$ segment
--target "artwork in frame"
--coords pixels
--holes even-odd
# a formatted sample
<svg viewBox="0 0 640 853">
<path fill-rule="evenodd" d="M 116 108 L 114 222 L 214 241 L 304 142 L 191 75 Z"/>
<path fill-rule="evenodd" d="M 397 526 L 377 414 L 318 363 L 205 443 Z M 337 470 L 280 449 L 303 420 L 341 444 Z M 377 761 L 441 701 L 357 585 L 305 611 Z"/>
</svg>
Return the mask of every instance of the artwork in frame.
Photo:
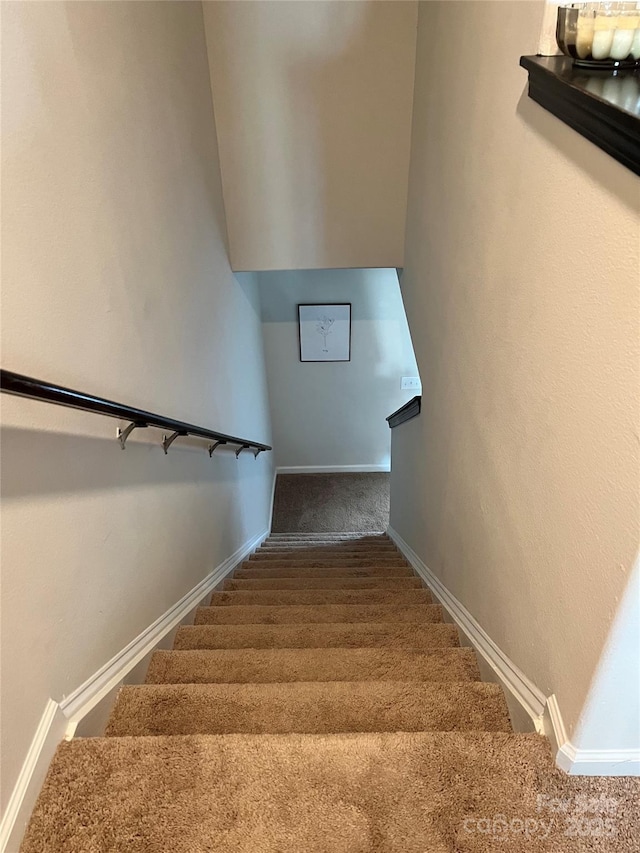
<svg viewBox="0 0 640 853">
<path fill-rule="evenodd" d="M 351 315 L 351 303 L 340 303 L 336 304 L 298 304 L 299 324 L 300 362 L 323 362 L 350 361 Z"/>
</svg>

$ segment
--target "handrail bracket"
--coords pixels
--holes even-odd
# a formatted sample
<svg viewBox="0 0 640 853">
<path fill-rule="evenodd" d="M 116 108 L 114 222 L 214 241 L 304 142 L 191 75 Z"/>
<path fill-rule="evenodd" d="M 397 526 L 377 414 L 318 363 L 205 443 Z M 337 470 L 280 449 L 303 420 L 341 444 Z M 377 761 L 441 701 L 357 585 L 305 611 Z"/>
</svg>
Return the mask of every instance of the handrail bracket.
<svg viewBox="0 0 640 853">
<path fill-rule="evenodd" d="M 168 450 L 177 437 L 189 435 L 184 431 L 174 431 L 170 436 L 164 435 L 163 438 L 162 444 L 165 456 L 168 454 Z"/>
<path fill-rule="evenodd" d="M 117 438 L 120 444 L 122 450 L 126 450 L 126 442 L 130 434 L 137 428 L 147 428 L 148 425 L 145 423 L 140 423 L 132 422 L 123 430 L 119 427 L 117 433 Z"/>
<path fill-rule="evenodd" d="M 214 453 L 218 446 L 225 445 L 227 444 L 227 442 L 223 440 L 219 440 L 209 446 L 208 450 L 210 458 L 212 457 Z"/>
</svg>

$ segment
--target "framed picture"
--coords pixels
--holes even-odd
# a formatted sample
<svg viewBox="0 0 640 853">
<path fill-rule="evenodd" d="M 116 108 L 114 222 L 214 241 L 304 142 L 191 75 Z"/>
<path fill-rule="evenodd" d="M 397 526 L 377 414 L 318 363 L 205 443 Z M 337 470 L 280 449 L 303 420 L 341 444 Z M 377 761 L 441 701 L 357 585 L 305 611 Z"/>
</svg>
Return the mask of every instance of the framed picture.
<svg viewBox="0 0 640 853">
<path fill-rule="evenodd" d="M 321 362 L 350 361 L 351 313 L 351 303 L 340 303 L 336 304 L 298 304 L 299 324 L 300 362 Z"/>
</svg>

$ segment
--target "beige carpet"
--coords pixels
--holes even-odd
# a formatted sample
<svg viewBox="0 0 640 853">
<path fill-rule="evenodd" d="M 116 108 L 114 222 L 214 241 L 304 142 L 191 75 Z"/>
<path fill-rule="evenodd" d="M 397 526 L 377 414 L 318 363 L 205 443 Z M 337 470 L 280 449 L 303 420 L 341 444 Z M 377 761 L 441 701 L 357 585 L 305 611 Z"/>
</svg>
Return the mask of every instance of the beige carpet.
<svg viewBox="0 0 640 853">
<path fill-rule="evenodd" d="M 414 577 L 412 569 L 407 566 L 392 566 L 378 565 L 370 567 L 337 567 L 333 566 L 325 567 L 307 567 L 304 576 L 308 578 L 338 578 L 342 579 L 364 577 L 370 578 L 379 577 Z M 300 578 L 299 566 L 291 566 L 282 564 L 278 567 L 272 567 L 271 563 L 251 566 L 237 569 L 234 574 L 234 579 L 258 578 Z"/>
<path fill-rule="evenodd" d="M 442 608 L 438 605 L 362 605 L 354 604 L 346 605 L 337 604 L 333 605 L 237 605 L 233 607 L 198 607 L 195 618 L 195 624 L 262 624 L 368 622 L 442 622 Z"/>
<path fill-rule="evenodd" d="M 244 649 L 161 651 L 154 653 L 147 675 L 147 683 L 250 683 L 304 681 L 353 681 L 397 679 L 403 681 L 467 681 L 480 679 L 477 662 L 471 650 L 462 648 L 430 649 L 423 652 L 401 649 L 355 648 L 324 648 L 320 655 L 317 649 Z"/>
<path fill-rule="evenodd" d="M 389 522 L 389 487 L 390 475 L 386 473 L 365 473 L 361 474 L 278 474 L 276 482 L 272 530 L 276 532 L 307 532 L 376 531 L 386 530 Z"/>
<path fill-rule="evenodd" d="M 266 625 L 262 624 L 220 625 L 203 624 L 178 628 L 174 643 L 174 649 L 273 648 L 383 647 L 387 648 L 400 647 L 419 649 L 458 645 L 457 631 L 452 625 L 431 623 L 427 624 L 404 623 L 329 623 Z"/>
<path fill-rule="evenodd" d="M 212 605 L 217 606 L 232 606 L 240 604 L 285 605 L 296 604 L 305 605 L 328 604 L 384 604 L 407 605 L 432 603 L 432 598 L 428 590 L 417 589 L 404 591 L 370 589 L 366 590 L 344 590 L 321 589 L 317 590 L 286 590 L 217 592 L 212 595 Z"/>
<path fill-rule="evenodd" d="M 21 853 L 230 853 L 499 853 L 633 853 L 638 850 L 637 817 L 638 780 L 581 780 L 564 776 L 553 768 L 548 744 L 539 736 L 465 732 L 333 735 L 246 735 L 110 738 L 71 741 L 59 747 Z M 547 809 L 538 812 L 538 801 L 575 804 L 585 795 L 615 800 L 614 838 L 570 836 L 572 821 Z"/>
<path fill-rule="evenodd" d="M 407 683 L 391 681 L 301 683 L 146 685 L 142 687 L 126 687 L 121 690 L 106 732 L 110 736 L 189 734 L 259 733 L 313 733 L 475 730 L 510 731 L 510 723 L 504 696 L 496 685 L 481 683 Z"/>
<path fill-rule="evenodd" d="M 22 853 L 369 853 L 631 853 L 639 851 L 640 779 L 571 779 L 554 768 L 548 743 L 537 735 L 513 735 L 503 694 L 496 685 L 481 682 L 474 652 L 458 645 L 457 634 L 386 537 L 275 536 L 211 597 L 210 606 L 198 608 L 194 625 L 178 629 L 173 650 L 154 653 L 144 685 L 123 687 L 118 696 L 104 737 L 63 742 L 56 753 L 21 849 Z"/>
</svg>

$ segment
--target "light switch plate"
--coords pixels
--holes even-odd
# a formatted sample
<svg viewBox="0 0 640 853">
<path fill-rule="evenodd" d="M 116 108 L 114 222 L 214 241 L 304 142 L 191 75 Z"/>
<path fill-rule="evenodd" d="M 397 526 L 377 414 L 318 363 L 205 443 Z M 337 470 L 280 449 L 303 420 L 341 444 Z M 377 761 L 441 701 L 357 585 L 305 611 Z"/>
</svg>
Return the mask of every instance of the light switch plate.
<svg viewBox="0 0 640 853">
<path fill-rule="evenodd" d="M 401 384 L 401 390 L 414 390 L 421 391 L 421 382 L 419 377 L 402 377 Z"/>
</svg>

